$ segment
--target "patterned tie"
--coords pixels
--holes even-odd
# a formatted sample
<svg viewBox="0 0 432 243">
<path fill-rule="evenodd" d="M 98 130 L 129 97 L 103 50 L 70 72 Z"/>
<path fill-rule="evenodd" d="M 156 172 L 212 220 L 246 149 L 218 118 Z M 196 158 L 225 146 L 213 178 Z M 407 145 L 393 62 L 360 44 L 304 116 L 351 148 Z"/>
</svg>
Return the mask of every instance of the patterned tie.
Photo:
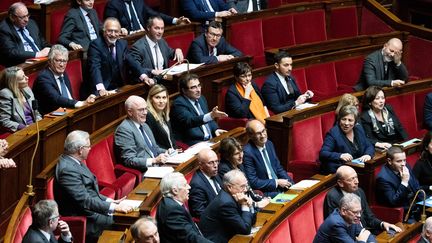
<svg viewBox="0 0 432 243">
<path fill-rule="evenodd" d="M 24 29 L 25 28 L 20 28 L 19 31 L 21 34 L 23 38 L 30 46 L 33 51 L 34 52 L 38 52 L 39 50 L 38 48 L 32 40 L 30 40 L 30 38 L 25 34 Z"/>
<path fill-rule="evenodd" d="M 109 47 L 110 52 L 111 56 L 113 59 L 114 60 L 116 60 L 116 58 L 115 45 L 113 44 L 112 43 Z"/>
</svg>

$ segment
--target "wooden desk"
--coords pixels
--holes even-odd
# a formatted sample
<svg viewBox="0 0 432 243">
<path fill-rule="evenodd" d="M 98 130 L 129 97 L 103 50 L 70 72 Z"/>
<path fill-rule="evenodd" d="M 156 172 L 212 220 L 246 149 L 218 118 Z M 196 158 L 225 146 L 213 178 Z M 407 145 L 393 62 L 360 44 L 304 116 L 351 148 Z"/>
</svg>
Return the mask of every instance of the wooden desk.
<svg viewBox="0 0 432 243">
<path fill-rule="evenodd" d="M 124 235 L 124 232 L 122 231 L 116 231 L 108 230 L 104 230 L 98 240 L 98 243 L 119 243 Z"/>
<path fill-rule="evenodd" d="M 385 231 L 380 234 L 376 237 L 377 242 L 382 243 L 390 243 L 407 242 L 411 239 L 413 238 L 421 232 L 423 224 L 419 222 L 417 222 L 413 224 L 407 224 L 397 223 L 396 225 L 403 229 L 403 232 L 395 234 L 394 238 L 386 232 Z"/>
</svg>

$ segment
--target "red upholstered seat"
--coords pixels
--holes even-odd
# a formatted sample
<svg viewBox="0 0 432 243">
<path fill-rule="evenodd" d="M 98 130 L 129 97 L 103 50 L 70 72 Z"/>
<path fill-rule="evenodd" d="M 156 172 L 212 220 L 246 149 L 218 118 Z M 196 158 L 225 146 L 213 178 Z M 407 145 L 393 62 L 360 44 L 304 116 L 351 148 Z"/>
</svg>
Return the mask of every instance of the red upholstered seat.
<svg viewBox="0 0 432 243">
<path fill-rule="evenodd" d="M 108 1 L 109 0 L 106 0 L 102 1 L 95 1 L 94 6 L 93 4 L 93 8 L 96 10 L 98 17 L 98 18 L 102 23 L 103 21 L 103 19 L 105 7 Z"/>
<path fill-rule="evenodd" d="M 403 213 L 404 211 L 402 207 L 394 208 L 387 207 L 378 205 L 371 205 L 370 207 L 373 212 L 376 216 L 378 218 L 384 221 L 394 224 L 403 221 Z"/>
<path fill-rule="evenodd" d="M 28 84 L 30 88 L 32 88 L 35 80 L 36 80 L 37 76 L 38 76 L 38 72 L 32 72 L 34 73 L 26 74 L 27 77 L 28 75 Z"/>
<path fill-rule="evenodd" d="M 353 37 L 358 35 L 358 29 L 357 10 L 356 6 L 349 6 L 351 7 L 336 8 L 332 8 L 330 15 L 330 28 L 329 39 L 334 39 L 348 37 Z"/>
<path fill-rule="evenodd" d="M 21 218 L 19 220 L 18 218 L 18 223 L 16 226 L 16 230 L 15 235 L 12 242 L 15 243 L 21 243 L 23 238 L 31 224 L 32 224 L 32 217 L 30 208 L 27 205 L 26 207 L 22 213 L 19 217 Z"/>
<path fill-rule="evenodd" d="M 281 0 L 268 0 L 267 3 L 267 7 L 270 8 L 276 8 L 280 6 L 285 1 Z"/>
<path fill-rule="evenodd" d="M 165 39 L 170 47 L 174 48 L 180 48 L 185 56 L 187 55 L 189 47 L 191 43 L 194 39 L 195 37 L 194 32 L 185 32 L 187 33 L 175 34 L 177 35 L 172 35 L 165 37 Z"/>
<path fill-rule="evenodd" d="M 50 17 L 51 22 L 51 26 L 50 37 L 47 41 L 53 44 L 58 42 L 57 41 L 59 36 L 62 28 L 63 20 L 64 22 L 64 17 L 67 13 L 69 9 L 69 5 L 63 5 L 63 6 L 51 12 L 51 19 Z"/>
<path fill-rule="evenodd" d="M 333 97 L 345 92 L 338 90 L 338 86 L 336 78 L 336 74 L 334 65 L 333 61 L 328 63 L 324 63 L 310 66 L 305 68 L 307 87 L 314 92 L 315 100 L 321 100 L 332 97 Z"/>
<path fill-rule="evenodd" d="M 421 136 L 421 132 L 417 130 L 416 112 L 415 105 L 415 96 L 412 92 L 407 94 L 402 94 L 397 96 L 391 97 L 386 99 L 386 103 L 390 104 L 393 108 L 403 126 L 407 132 L 410 138 Z"/>
<path fill-rule="evenodd" d="M 271 243 L 290 242 L 292 242 L 288 220 L 286 219 L 273 230 L 268 238 L 266 242 Z"/>
<path fill-rule="evenodd" d="M 300 69 L 296 69 L 292 70 L 292 75 L 294 76 L 296 83 L 298 87 L 301 92 L 302 93 L 303 93 L 309 89 L 308 85 L 306 81 L 306 76 L 304 68 L 298 68 Z"/>
<path fill-rule="evenodd" d="M 255 68 L 264 66 L 266 65 L 264 51 L 264 47 L 262 27 L 262 23 L 261 19 L 258 19 L 235 23 L 231 25 L 231 33 L 236 33 L 231 36 L 230 43 L 235 47 L 241 51 L 245 55 L 249 55 L 254 57 L 253 63 Z"/>
<path fill-rule="evenodd" d="M 364 58 L 363 56 L 360 56 L 352 58 L 334 62 L 334 65 L 336 73 L 336 78 L 339 91 L 340 90 L 349 90 L 349 92 L 352 92 L 352 88 L 354 87 L 358 80 L 359 79 L 363 64 Z"/>
<path fill-rule="evenodd" d="M 260 90 L 261 90 L 262 87 L 267 77 L 265 76 L 258 76 L 260 77 L 256 77 L 255 76 L 254 81 L 257 85 Z"/>
<path fill-rule="evenodd" d="M 314 198 L 312 202 L 314 214 L 315 229 L 316 227 L 317 231 L 319 227 L 323 222 L 324 221 L 323 208 L 325 197 L 327 193 L 321 193 L 315 197 Z"/>
<path fill-rule="evenodd" d="M 415 94 L 415 108 L 417 123 L 417 131 L 418 129 L 420 131 L 424 129 L 423 123 L 424 119 L 424 108 L 425 98 L 428 93 L 432 92 L 432 89 L 422 92 L 419 92 Z"/>
<path fill-rule="evenodd" d="M 70 61 L 69 61 L 66 68 L 66 73 L 67 73 L 70 80 L 73 95 L 72 95 L 75 100 L 80 100 L 80 87 L 83 80 L 82 76 L 82 72 L 81 59 L 75 59 Z"/>
<path fill-rule="evenodd" d="M 364 7 L 362 8 L 361 21 L 361 29 L 360 34 L 363 35 L 368 35 L 377 34 L 388 33 L 393 31 L 393 29 L 377 16 L 370 11 Z"/>
<path fill-rule="evenodd" d="M 298 13 L 293 15 L 293 21 L 295 41 L 296 44 L 301 44 L 315 42 L 323 41 L 327 40 L 325 14 L 324 10 L 315 10 L 311 11 L 307 11 L 302 13 Z"/>
<path fill-rule="evenodd" d="M 278 48 L 287 46 L 291 46 L 295 44 L 294 36 L 293 23 L 293 19 L 292 15 L 284 15 L 282 16 L 274 17 L 270 18 L 266 18 L 262 19 L 262 28 L 265 49 Z"/>
<path fill-rule="evenodd" d="M 429 54 L 432 47 L 432 41 L 409 35 L 408 40 L 408 45 L 403 48 L 405 49 L 404 53 L 407 53 L 407 60 L 406 64 L 409 71 L 410 76 L 413 75 L 422 78 L 424 78 L 432 76 L 432 60 Z"/>
<path fill-rule="evenodd" d="M 288 217 L 289 226 L 291 238 L 291 243 L 299 243 L 312 242 L 316 233 L 316 230 L 314 222 L 315 218 L 314 217 L 314 213 L 313 206 L 311 200 L 300 207 L 293 213 Z"/>
<path fill-rule="evenodd" d="M 331 111 L 332 112 L 328 112 L 321 115 L 321 121 L 322 135 L 323 139 L 324 139 L 327 132 L 334 126 L 336 118 L 335 116 L 335 112 Z"/>
<path fill-rule="evenodd" d="M 420 234 L 418 235 L 415 236 L 415 237 L 408 241 L 408 243 L 417 243 L 421 236 Z"/>
</svg>

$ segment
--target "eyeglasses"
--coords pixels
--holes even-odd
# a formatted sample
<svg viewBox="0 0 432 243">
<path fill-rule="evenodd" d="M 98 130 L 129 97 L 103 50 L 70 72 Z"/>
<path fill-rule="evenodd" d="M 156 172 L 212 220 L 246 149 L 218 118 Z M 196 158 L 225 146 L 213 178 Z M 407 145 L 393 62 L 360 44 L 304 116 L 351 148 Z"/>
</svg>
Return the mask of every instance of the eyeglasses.
<svg viewBox="0 0 432 243">
<path fill-rule="evenodd" d="M 363 212 L 363 210 L 358 211 L 354 211 L 350 209 L 346 209 L 349 211 L 354 215 L 359 216 L 361 216 Z"/>
<path fill-rule="evenodd" d="M 57 63 L 66 63 L 69 61 L 66 59 L 58 59 L 54 58 L 53 61 Z"/>
<path fill-rule="evenodd" d="M 105 29 L 106 34 L 107 33 L 114 34 L 120 33 L 120 30 L 114 29 Z"/>
<path fill-rule="evenodd" d="M 207 32 L 210 37 L 215 38 L 221 38 L 222 34 L 218 34 L 210 32 Z"/>
<path fill-rule="evenodd" d="M 189 87 L 190 90 L 195 90 L 199 88 L 201 88 L 201 84 L 199 82 L 199 84 Z"/>
<path fill-rule="evenodd" d="M 258 136 L 262 136 L 266 134 L 267 130 L 266 128 L 261 131 L 255 132 L 255 135 Z"/>
<path fill-rule="evenodd" d="M 14 16 L 21 20 L 28 19 L 30 16 L 30 14 L 25 15 L 23 16 L 19 16 L 14 14 Z"/>
<path fill-rule="evenodd" d="M 55 215 L 51 217 L 50 216 L 49 220 L 54 220 L 59 218 L 61 216 L 59 215 Z"/>
<path fill-rule="evenodd" d="M 241 79 L 252 78 L 252 74 L 250 73 L 245 74 L 239 75 L 240 80 Z"/>
<path fill-rule="evenodd" d="M 83 148 L 90 149 L 91 147 L 91 145 L 85 145 L 80 147 Z"/>
</svg>

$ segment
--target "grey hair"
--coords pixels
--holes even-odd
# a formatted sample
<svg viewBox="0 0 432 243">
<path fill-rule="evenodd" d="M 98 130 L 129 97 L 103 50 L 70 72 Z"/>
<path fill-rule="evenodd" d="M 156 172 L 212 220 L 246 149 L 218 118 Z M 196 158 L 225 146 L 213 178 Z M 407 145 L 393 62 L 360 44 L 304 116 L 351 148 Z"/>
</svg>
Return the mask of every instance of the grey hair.
<svg viewBox="0 0 432 243">
<path fill-rule="evenodd" d="M 340 209 L 344 208 L 347 209 L 351 209 L 354 204 L 361 204 L 360 197 L 352 193 L 347 193 L 349 194 L 345 194 L 340 201 L 339 206 Z"/>
<path fill-rule="evenodd" d="M 223 178 L 223 185 L 226 190 L 228 185 L 233 185 L 235 179 L 241 176 L 245 177 L 244 173 L 241 170 L 235 169 L 225 173 L 225 174 Z"/>
<path fill-rule="evenodd" d="M 69 54 L 68 50 L 62 45 L 58 44 L 52 46 L 48 54 L 48 59 L 52 61 L 57 53 L 61 54 L 59 55 L 66 56 L 68 59 L 68 54 Z"/>
<path fill-rule="evenodd" d="M 119 31 L 121 29 L 121 25 L 118 19 L 114 17 L 109 17 L 105 19 L 103 25 L 103 30 L 105 31 L 107 23 L 112 21 L 113 22 L 117 23 L 119 27 Z"/>
<path fill-rule="evenodd" d="M 138 240 L 142 238 L 140 230 L 142 226 L 143 225 L 149 222 L 153 223 L 157 228 L 156 221 L 152 218 L 149 216 L 143 216 L 134 223 L 130 228 L 131 234 L 134 240 Z"/>
<path fill-rule="evenodd" d="M 58 207 L 57 203 L 53 200 L 41 200 L 33 206 L 32 214 L 33 226 L 39 229 L 43 229 L 49 225 L 49 221 Z"/>
<path fill-rule="evenodd" d="M 175 172 L 168 174 L 162 178 L 160 185 L 160 189 L 163 196 L 164 197 L 170 197 L 170 198 L 174 197 L 173 193 L 172 192 L 174 188 L 179 188 L 183 185 L 181 185 L 182 181 L 181 179 L 185 179 L 184 175 L 182 173 L 178 172 Z"/>
<path fill-rule="evenodd" d="M 131 109 L 133 105 L 139 101 L 144 101 L 145 103 L 145 99 L 139 96 L 133 95 L 132 95 L 128 97 L 125 102 L 125 109 L 127 110 Z"/>
<path fill-rule="evenodd" d="M 64 153 L 67 154 L 73 154 L 79 151 L 80 148 L 87 145 L 87 139 L 89 139 L 89 135 L 87 132 L 79 130 L 75 130 L 75 131 L 70 132 L 66 138 L 64 145 Z"/>
<path fill-rule="evenodd" d="M 428 217 L 425 222 L 423 226 L 422 233 L 422 234 L 424 237 L 427 232 L 430 234 L 432 233 L 432 217 Z"/>
<path fill-rule="evenodd" d="M 8 11 L 8 15 L 10 16 L 15 15 L 16 11 L 19 7 L 26 7 L 26 5 L 24 3 L 20 2 L 16 2 L 14 3 L 9 7 Z"/>
</svg>

